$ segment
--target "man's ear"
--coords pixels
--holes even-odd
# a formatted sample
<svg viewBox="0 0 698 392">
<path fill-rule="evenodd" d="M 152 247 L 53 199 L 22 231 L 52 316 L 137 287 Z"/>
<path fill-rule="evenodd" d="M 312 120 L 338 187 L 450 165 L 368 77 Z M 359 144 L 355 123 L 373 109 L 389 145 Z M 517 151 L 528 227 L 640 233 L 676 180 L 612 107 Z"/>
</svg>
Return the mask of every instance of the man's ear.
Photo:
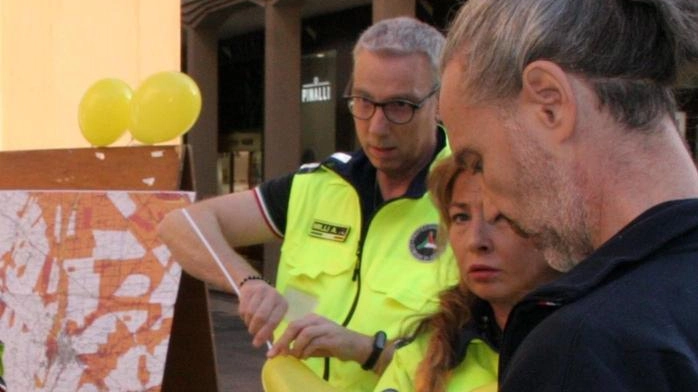
<svg viewBox="0 0 698 392">
<path fill-rule="evenodd" d="M 572 136 L 576 120 L 576 102 L 573 89 L 568 76 L 557 64 L 544 60 L 537 60 L 527 65 L 523 71 L 521 99 L 523 103 L 530 111 L 527 115 L 532 117 L 540 125 L 552 131 L 549 135 L 558 143 L 566 140 Z"/>
</svg>

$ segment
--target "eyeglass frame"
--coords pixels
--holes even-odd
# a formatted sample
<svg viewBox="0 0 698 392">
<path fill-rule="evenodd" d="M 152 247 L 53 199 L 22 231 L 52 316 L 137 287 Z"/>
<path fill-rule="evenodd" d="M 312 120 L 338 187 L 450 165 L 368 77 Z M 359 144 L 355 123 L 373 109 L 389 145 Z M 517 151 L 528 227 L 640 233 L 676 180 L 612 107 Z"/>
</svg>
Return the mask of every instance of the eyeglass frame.
<svg viewBox="0 0 698 392">
<path fill-rule="evenodd" d="M 406 99 L 393 99 L 381 102 L 377 102 L 367 97 L 360 95 L 344 95 L 343 98 L 347 100 L 347 104 L 350 114 L 354 117 L 360 120 L 369 120 L 375 115 L 377 107 L 380 107 L 383 112 L 384 117 L 391 123 L 398 125 L 403 125 L 409 123 L 414 118 L 415 112 L 423 106 L 427 100 L 433 96 L 440 88 L 440 83 L 437 82 L 427 95 L 416 103 Z M 390 104 L 394 104 L 395 103 L 400 103 L 408 105 L 412 110 L 410 117 L 405 122 L 397 122 L 390 118 L 385 112 L 384 107 Z M 372 109 L 371 114 L 364 118 L 356 116 L 351 108 L 354 106 L 353 100 L 358 98 L 371 103 Z"/>
</svg>

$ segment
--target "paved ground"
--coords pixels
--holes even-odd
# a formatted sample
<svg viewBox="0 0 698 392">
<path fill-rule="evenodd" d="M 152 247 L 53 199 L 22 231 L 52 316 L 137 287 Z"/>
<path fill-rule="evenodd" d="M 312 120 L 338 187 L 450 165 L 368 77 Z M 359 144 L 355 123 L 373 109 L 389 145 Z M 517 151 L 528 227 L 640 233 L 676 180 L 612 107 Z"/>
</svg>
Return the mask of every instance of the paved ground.
<svg viewBox="0 0 698 392">
<path fill-rule="evenodd" d="M 218 376 L 219 392 L 263 392 L 260 379 L 261 369 L 264 362 L 266 347 L 257 349 L 253 346 L 243 323 L 237 315 L 237 297 L 215 290 L 210 290 L 210 308 L 213 324 L 218 370 Z"/>
</svg>

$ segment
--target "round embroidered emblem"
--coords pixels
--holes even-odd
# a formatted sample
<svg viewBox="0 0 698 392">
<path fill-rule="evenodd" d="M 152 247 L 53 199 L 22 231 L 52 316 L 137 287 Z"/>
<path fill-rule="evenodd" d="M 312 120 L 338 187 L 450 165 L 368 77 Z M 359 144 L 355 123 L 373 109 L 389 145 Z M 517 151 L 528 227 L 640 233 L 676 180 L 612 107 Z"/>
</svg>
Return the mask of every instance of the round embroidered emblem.
<svg viewBox="0 0 698 392">
<path fill-rule="evenodd" d="M 438 249 L 436 241 L 437 231 L 437 224 L 429 224 L 420 227 L 410 236 L 409 247 L 412 254 L 418 260 L 426 262 L 431 262 L 436 258 Z"/>
</svg>

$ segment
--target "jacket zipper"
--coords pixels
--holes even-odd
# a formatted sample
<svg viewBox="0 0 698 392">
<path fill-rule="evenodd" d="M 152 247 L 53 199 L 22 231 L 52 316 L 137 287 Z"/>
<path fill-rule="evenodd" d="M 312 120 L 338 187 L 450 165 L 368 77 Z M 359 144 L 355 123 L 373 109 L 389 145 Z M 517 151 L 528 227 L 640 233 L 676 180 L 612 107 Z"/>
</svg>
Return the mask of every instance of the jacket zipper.
<svg viewBox="0 0 698 392">
<path fill-rule="evenodd" d="M 356 262 L 352 276 L 352 281 L 357 282 L 355 296 L 349 311 L 341 325 L 346 328 L 352 318 L 357 306 L 361 291 L 361 275 L 362 253 L 365 237 L 368 231 L 368 226 L 365 232 L 362 232 L 361 238 L 359 240 L 356 252 Z M 325 356 L 324 361 L 323 379 L 329 382 L 330 372 L 330 358 Z"/>
</svg>

